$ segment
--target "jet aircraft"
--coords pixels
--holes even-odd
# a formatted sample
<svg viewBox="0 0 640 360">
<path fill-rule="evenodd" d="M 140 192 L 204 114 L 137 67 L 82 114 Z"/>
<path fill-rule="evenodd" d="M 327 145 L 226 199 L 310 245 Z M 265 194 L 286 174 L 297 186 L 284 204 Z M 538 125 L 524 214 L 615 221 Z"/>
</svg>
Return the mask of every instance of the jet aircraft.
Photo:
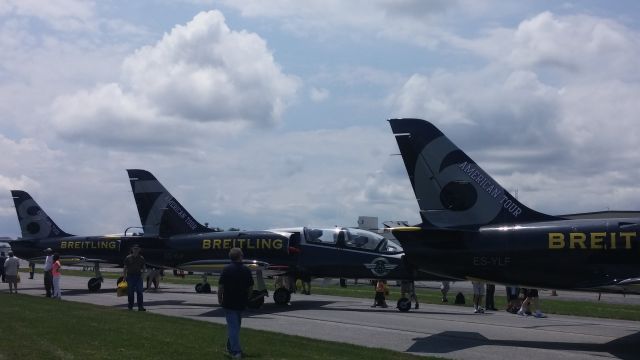
<svg viewBox="0 0 640 360">
<path fill-rule="evenodd" d="M 94 266 L 95 276 L 88 281 L 88 290 L 93 291 L 100 290 L 103 279 L 100 269 L 100 264 L 110 264 L 122 266 L 122 262 L 132 246 L 139 242 L 141 246 L 150 247 L 154 244 L 144 243 L 149 240 L 136 236 L 107 235 L 103 236 L 78 236 L 67 233 L 60 228 L 46 213 L 27 192 L 19 190 L 11 190 L 22 234 L 21 239 L 10 241 L 10 245 L 15 255 L 32 263 L 44 263 L 45 257 L 44 250 L 50 248 L 61 255 L 61 262 L 66 265 L 77 265 L 90 264 Z"/>
<path fill-rule="evenodd" d="M 394 228 L 392 232 L 402 245 L 408 261 L 423 272 L 458 278 L 478 279 L 505 284 L 515 284 L 527 287 L 581 290 L 607 292 L 637 293 L 640 288 L 640 261 L 639 218 L 570 219 L 541 213 L 526 207 L 510 194 L 431 123 L 418 119 L 390 119 L 390 125 L 398 145 L 419 206 L 422 223 L 416 226 Z"/>
<path fill-rule="evenodd" d="M 131 168 L 128 173 L 144 232 L 144 237 L 157 237 L 159 242 L 173 251 L 165 251 L 165 257 L 159 264 L 189 271 L 218 272 L 227 261 L 227 255 L 230 247 L 240 247 L 245 254 L 245 258 L 260 264 L 257 270 L 264 270 L 273 275 L 287 276 L 294 280 L 299 277 L 329 277 L 352 278 L 414 279 L 416 273 L 402 261 L 403 251 L 399 245 L 373 232 L 351 228 L 317 228 L 303 227 L 276 229 L 258 232 L 234 231 L 215 231 L 201 225 L 191 215 L 149 171 Z M 290 301 L 291 291 L 284 286 L 275 290 L 273 297 L 276 304 L 285 304 Z M 253 298 L 261 294 L 267 295 L 261 271 L 256 271 L 258 289 Z M 206 282 L 197 285 L 196 291 L 211 290 Z M 442 279 L 428 274 L 423 274 L 420 279 Z M 257 300 L 252 306 L 261 306 L 261 301 Z M 202 264 L 217 264 L 216 268 Z M 257 240 L 249 241 L 252 237 Z"/>
</svg>

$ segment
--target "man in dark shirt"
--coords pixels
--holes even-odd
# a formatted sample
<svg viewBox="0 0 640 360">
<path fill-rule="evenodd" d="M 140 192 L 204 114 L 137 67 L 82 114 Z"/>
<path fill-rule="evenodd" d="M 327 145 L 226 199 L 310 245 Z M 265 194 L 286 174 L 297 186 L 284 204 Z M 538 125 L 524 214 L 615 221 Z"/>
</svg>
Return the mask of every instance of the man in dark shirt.
<svg viewBox="0 0 640 360">
<path fill-rule="evenodd" d="M 124 261 L 124 273 L 123 275 L 126 279 L 128 287 L 128 309 L 132 311 L 134 303 L 134 292 L 136 293 L 137 297 L 138 311 L 146 311 L 143 302 L 143 288 L 142 273 L 145 268 L 145 259 L 140 254 L 140 248 L 138 245 L 134 245 L 131 250 L 133 252 L 127 256 Z"/>
<path fill-rule="evenodd" d="M 224 307 L 228 331 L 227 349 L 233 358 L 242 358 L 242 353 L 239 338 L 242 311 L 246 308 L 251 290 L 254 284 L 251 272 L 242 262 L 243 254 L 241 248 L 232 248 L 229 253 L 232 263 L 224 267 L 219 279 L 218 290 L 218 302 Z"/>
</svg>

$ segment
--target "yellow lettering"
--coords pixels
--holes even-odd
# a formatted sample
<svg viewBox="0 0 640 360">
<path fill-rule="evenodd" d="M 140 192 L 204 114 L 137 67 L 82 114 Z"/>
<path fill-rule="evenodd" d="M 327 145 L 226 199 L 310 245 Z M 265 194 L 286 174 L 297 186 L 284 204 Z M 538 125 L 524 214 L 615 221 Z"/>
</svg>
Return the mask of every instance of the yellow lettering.
<svg viewBox="0 0 640 360">
<path fill-rule="evenodd" d="M 590 248 L 593 249 L 603 249 L 603 242 L 606 236 L 606 232 L 597 232 L 593 233 L 590 233 Z"/>
<path fill-rule="evenodd" d="M 548 248 L 551 249 L 561 249 L 565 247 L 565 245 L 564 234 L 560 233 L 548 233 L 548 243 L 549 241 Z"/>
<path fill-rule="evenodd" d="M 578 249 L 579 248 L 583 249 L 586 248 L 585 242 L 586 240 L 586 235 L 583 233 L 570 233 L 570 248 L 573 249 L 577 248 L 575 244 L 579 245 Z"/>
<path fill-rule="evenodd" d="M 206 239 L 202 241 L 202 249 L 210 249 L 211 247 L 211 240 L 207 239 Z"/>
<path fill-rule="evenodd" d="M 213 242 L 213 248 L 216 249 L 220 249 L 221 247 L 221 241 L 222 243 L 221 239 L 215 239 Z"/>
<path fill-rule="evenodd" d="M 231 247 L 231 240 L 229 239 L 224 239 L 223 242 L 224 245 L 223 246 L 224 249 L 230 249 Z"/>
<path fill-rule="evenodd" d="M 621 232 L 620 235 L 625 241 L 625 249 L 631 249 L 631 240 L 636 237 L 636 232 Z"/>
<path fill-rule="evenodd" d="M 610 249 L 616 249 L 616 233 L 610 233 L 611 241 L 611 245 Z"/>
<path fill-rule="evenodd" d="M 117 247 L 117 242 L 114 241 L 109 243 L 109 248 L 113 250 L 115 250 Z"/>
<path fill-rule="evenodd" d="M 80 249 L 81 247 L 81 242 L 77 241 L 79 242 L 75 242 L 74 244 L 74 248 L 76 249 Z"/>
<path fill-rule="evenodd" d="M 238 242 L 239 242 L 239 246 L 240 248 L 244 248 L 246 240 L 247 239 L 239 239 Z"/>
<path fill-rule="evenodd" d="M 273 241 L 273 248 L 278 249 L 282 249 L 283 245 L 283 241 L 279 239 L 277 239 Z"/>
<path fill-rule="evenodd" d="M 66 241 L 62 241 L 60 244 L 60 248 L 62 249 L 66 249 L 67 247 L 67 243 Z"/>
</svg>

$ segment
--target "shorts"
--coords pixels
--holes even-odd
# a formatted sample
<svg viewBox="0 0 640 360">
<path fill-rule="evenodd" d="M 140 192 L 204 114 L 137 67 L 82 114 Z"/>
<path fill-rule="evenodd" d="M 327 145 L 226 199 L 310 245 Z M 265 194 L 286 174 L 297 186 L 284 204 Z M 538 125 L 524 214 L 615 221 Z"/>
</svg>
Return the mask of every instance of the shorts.
<svg viewBox="0 0 640 360">
<path fill-rule="evenodd" d="M 473 287 L 473 291 L 474 295 L 485 295 L 485 284 L 482 282 L 478 282 L 472 281 Z"/>
<path fill-rule="evenodd" d="M 5 279 L 7 283 L 17 283 L 17 275 L 5 275 Z"/>
</svg>

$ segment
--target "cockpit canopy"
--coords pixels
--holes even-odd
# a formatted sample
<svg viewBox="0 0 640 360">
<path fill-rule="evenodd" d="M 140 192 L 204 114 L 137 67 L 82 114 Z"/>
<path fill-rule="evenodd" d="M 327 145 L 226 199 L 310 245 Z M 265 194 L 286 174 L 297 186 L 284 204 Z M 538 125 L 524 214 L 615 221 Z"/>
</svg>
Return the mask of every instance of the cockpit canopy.
<svg viewBox="0 0 640 360">
<path fill-rule="evenodd" d="M 331 228 L 327 229 L 311 228 L 306 228 L 306 238 L 309 243 L 313 243 L 350 249 L 354 249 L 372 252 L 385 253 L 399 253 L 403 251 L 400 245 L 373 232 L 354 228 Z"/>
</svg>

